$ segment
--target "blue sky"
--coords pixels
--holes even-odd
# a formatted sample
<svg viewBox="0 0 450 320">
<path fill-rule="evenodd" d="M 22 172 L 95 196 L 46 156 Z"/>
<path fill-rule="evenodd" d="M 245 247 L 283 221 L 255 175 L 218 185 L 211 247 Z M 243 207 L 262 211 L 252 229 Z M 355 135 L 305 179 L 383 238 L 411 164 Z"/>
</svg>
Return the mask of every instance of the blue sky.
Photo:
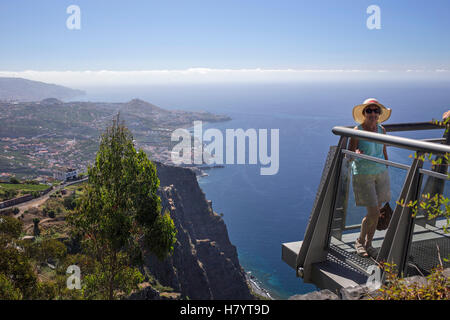
<svg viewBox="0 0 450 320">
<path fill-rule="evenodd" d="M 0 5 L 0 32 L 1 38 L 0 71 L 50 71 L 115 70 L 119 71 L 142 70 L 167 70 L 197 68 L 228 69 L 366 69 L 374 70 L 441 69 L 450 70 L 450 18 L 450 0 L 421 1 L 413 0 L 340 0 L 295 1 L 287 0 L 160 0 L 156 1 L 142 0 L 115 1 L 97 0 L 1 0 Z M 369 30 L 366 26 L 367 6 L 377 4 L 381 10 L 381 30 Z M 81 8 L 81 30 L 70 30 L 66 28 L 67 7 L 74 4 Z"/>
</svg>

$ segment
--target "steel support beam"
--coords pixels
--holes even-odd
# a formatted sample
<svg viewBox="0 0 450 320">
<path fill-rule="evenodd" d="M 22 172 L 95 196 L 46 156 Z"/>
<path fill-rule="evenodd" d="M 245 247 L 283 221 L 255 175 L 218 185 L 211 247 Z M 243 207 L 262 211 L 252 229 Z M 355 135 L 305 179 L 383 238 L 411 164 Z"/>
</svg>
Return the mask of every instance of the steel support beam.
<svg viewBox="0 0 450 320">
<path fill-rule="evenodd" d="M 407 266 L 407 260 L 412 236 L 414 228 L 414 219 L 412 209 L 408 207 L 408 203 L 417 199 L 419 191 L 420 174 L 419 169 L 423 166 L 423 161 L 419 159 L 415 159 L 412 164 L 409 170 L 398 201 L 403 201 L 403 205 L 397 204 L 377 259 L 380 262 L 384 261 L 396 265 L 398 269 L 399 273 L 405 273 Z"/>
<path fill-rule="evenodd" d="M 330 223 L 334 208 L 334 203 L 336 195 L 337 184 L 339 177 L 340 161 L 342 157 L 341 150 L 346 147 L 347 138 L 342 137 L 339 142 L 333 153 L 329 155 L 332 159 L 329 168 L 325 167 L 324 175 L 326 175 L 324 183 L 319 190 L 320 194 L 312 213 L 305 234 L 304 239 L 297 258 L 297 275 L 303 278 L 305 282 L 310 282 L 311 278 L 312 264 L 326 260 L 328 250 L 327 246 L 328 244 Z"/>
</svg>

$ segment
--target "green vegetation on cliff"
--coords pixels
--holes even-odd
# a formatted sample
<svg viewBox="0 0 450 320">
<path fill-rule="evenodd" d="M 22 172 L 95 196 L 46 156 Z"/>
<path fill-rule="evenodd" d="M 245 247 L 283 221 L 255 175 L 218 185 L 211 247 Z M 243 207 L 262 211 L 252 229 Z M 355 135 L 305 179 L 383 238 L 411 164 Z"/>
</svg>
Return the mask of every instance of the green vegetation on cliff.
<svg viewBox="0 0 450 320">
<path fill-rule="evenodd" d="M 114 299 L 128 297 L 145 279 L 142 270 L 142 250 L 148 249 L 162 260 L 172 252 L 176 239 L 176 229 L 169 213 L 161 214 L 161 201 L 157 193 L 159 182 L 156 172 L 156 167 L 142 150 L 136 152 L 130 131 L 117 120 L 104 132 L 94 165 L 88 169 L 89 181 L 82 186 L 73 186 L 67 190 L 59 191 L 53 195 L 39 208 L 33 208 L 25 211 L 16 218 L 11 216 L 0 216 L 0 299 Z M 71 290 L 67 286 L 67 271 L 70 266 L 77 266 L 80 270 L 81 290 Z M 23 236 L 32 232 L 36 236 L 32 239 Z"/>
</svg>

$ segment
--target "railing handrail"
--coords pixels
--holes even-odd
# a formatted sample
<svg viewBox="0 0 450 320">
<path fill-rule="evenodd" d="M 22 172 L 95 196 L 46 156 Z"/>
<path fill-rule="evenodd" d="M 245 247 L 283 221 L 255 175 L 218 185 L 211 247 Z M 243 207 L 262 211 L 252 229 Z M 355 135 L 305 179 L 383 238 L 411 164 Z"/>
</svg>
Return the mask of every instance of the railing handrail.
<svg viewBox="0 0 450 320">
<path fill-rule="evenodd" d="M 437 123 L 430 121 L 426 122 L 423 122 L 405 123 L 383 124 L 383 126 L 386 130 L 388 132 L 409 131 L 427 130 L 431 130 L 444 129 L 446 126 L 442 124 Z M 354 128 L 354 126 L 346 126 L 344 127 L 350 128 Z"/>
<path fill-rule="evenodd" d="M 342 150 L 342 154 L 343 153 L 352 157 L 364 159 L 378 163 L 383 164 L 405 170 L 407 170 L 411 167 L 408 165 L 404 164 L 387 160 L 367 155 L 363 154 L 359 154 L 355 152 L 353 152 L 349 150 Z"/>
<path fill-rule="evenodd" d="M 332 132 L 336 135 L 356 138 L 370 141 L 384 144 L 397 147 L 416 151 L 421 152 L 437 154 L 441 154 L 450 153 L 450 146 L 446 145 L 429 142 L 413 139 L 366 131 L 353 129 L 346 127 L 341 126 L 333 127 Z"/>
</svg>

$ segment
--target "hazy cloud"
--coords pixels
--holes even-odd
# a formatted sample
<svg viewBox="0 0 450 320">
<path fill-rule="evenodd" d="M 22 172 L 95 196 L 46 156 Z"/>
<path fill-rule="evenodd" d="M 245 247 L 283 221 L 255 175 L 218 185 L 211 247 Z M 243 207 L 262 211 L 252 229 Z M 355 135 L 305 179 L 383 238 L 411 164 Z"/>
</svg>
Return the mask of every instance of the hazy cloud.
<svg viewBox="0 0 450 320">
<path fill-rule="evenodd" d="M 17 71 L 0 71 L 0 77 L 17 77 L 75 87 L 104 86 L 125 86 L 159 84 L 196 83 L 223 83 L 256 82 L 285 82 L 308 81 L 332 81 L 399 80 L 450 80 L 450 74 L 447 69 L 426 70 L 422 69 L 390 70 L 336 69 L 226 69 L 200 68 L 189 68 L 177 70 L 146 70 L 124 71 L 107 70 L 65 71 L 37 71 L 33 70 Z"/>
</svg>

